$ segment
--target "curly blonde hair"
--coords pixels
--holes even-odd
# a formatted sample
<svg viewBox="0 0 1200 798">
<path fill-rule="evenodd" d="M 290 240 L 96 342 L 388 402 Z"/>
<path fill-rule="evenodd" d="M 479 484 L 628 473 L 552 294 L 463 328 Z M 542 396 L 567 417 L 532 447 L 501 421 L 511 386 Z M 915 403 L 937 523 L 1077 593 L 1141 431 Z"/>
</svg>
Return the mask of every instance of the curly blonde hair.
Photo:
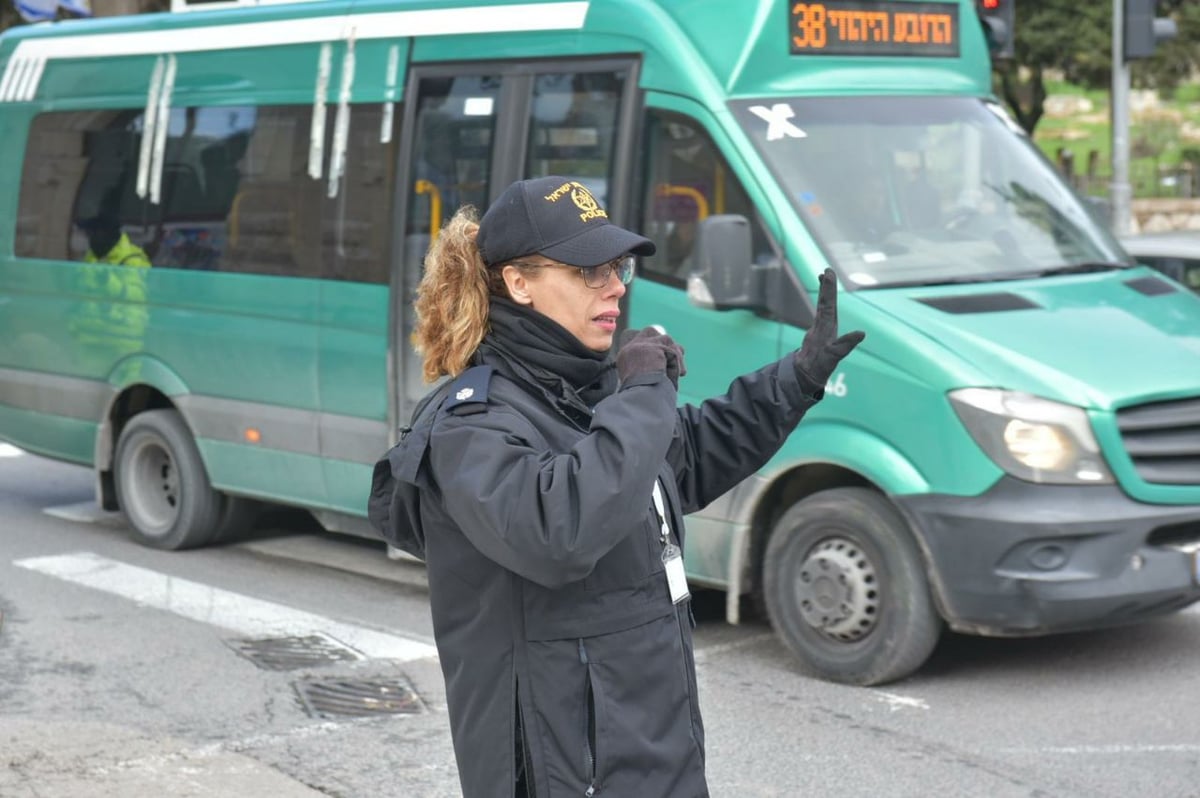
<svg viewBox="0 0 1200 798">
<path fill-rule="evenodd" d="M 423 356 L 423 379 L 432 382 L 443 376 L 456 376 L 466 369 L 473 354 L 488 331 L 489 298 L 492 294 L 506 295 L 507 291 L 498 270 L 489 270 L 480 255 L 475 242 L 479 227 L 477 213 L 472 206 L 463 206 L 443 228 L 428 250 L 424 264 L 425 270 L 417 290 L 415 303 L 416 321 L 411 340 L 416 351 Z"/>
</svg>

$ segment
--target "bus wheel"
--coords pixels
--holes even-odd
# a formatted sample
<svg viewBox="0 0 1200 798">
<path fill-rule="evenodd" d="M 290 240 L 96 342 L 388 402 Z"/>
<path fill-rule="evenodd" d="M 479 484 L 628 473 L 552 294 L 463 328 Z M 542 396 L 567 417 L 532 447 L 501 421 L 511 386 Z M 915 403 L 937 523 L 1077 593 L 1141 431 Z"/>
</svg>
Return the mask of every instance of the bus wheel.
<svg viewBox="0 0 1200 798">
<path fill-rule="evenodd" d="M 203 546 L 211 541 L 220 524 L 224 498 L 211 487 L 198 450 L 186 425 L 177 411 L 159 409 L 140 413 L 129 420 L 119 437 L 115 459 L 115 481 L 119 504 L 131 526 L 135 540 L 152 547 L 173 550 Z"/>
<path fill-rule="evenodd" d="M 222 506 L 221 515 L 210 543 L 229 543 L 242 540 L 250 535 L 256 522 L 263 510 L 264 505 L 259 501 L 243 497 L 221 494 Z"/>
<path fill-rule="evenodd" d="M 816 493 L 792 506 L 775 524 L 764 556 L 763 587 L 769 618 L 779 637 L 811 673 L 833 681 L 871 686 L 896 680 L 913 673 L 928 658 L 939 638 L 942 624 L 932 602 L 923 563 L 904 520 L 883 496 L 864 488 L 839 488 Z"/>
</svg>

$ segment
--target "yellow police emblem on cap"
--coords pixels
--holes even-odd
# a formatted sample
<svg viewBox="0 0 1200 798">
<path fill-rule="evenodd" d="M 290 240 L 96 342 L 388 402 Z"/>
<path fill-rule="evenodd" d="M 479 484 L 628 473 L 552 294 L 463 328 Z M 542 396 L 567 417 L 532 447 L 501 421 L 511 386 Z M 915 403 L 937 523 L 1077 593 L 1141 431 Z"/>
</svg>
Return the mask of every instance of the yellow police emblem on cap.
<svg viewBox="0 0 1200 798">
<path fill-rule="evenodd" d="M 580 218 L 584 222 L 597 218 L 607 218 L 607 213 L 598 203 L 589 190 L 580 183 L 572 181 L 571 199 L 581 211 Z"/>
</svg>

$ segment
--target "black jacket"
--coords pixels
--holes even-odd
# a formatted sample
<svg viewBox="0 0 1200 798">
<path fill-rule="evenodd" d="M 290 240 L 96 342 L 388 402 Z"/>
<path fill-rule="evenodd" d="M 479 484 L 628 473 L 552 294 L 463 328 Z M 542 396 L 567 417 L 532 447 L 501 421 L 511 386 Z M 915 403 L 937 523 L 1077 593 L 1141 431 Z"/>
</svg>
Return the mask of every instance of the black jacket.
<svg viewBox="0 0 1200 798">
<path fill-rule="evenodd" d="M 789 357 L 735 380 L 725 396 L 677 409 L 675 389 L 664 374 L 637 376 L 597 403 L 590 418 L 553 400 L 551 394 L 526 382 L 518 365 L 492 352 L 467 378 L 473 387 L 451 386 L 429 405 L 376 471 L 395 474 L 398 486 L 388 520 L 377 489 L 373 493 L 372 520 L 407 528 L 409 546 L 427 561 L 434 630 L 447 689 L 447 704 L 463 793 L 466 798 L 512 798 L 517 763 L 524 758 L 536 797 L 607 795 L 634 798 L 695 798 L 708 795 L 704 774 L 704 734 L 697 698 L 688 600 L 673 605 L 663 570 L 660 524 L 650 498 L 656 477 L 663 483 L 673 541 L 683 546 L 683 515 L 701 508 L 765 464 L 816 399 L 803 394 Z"/>
</svg>

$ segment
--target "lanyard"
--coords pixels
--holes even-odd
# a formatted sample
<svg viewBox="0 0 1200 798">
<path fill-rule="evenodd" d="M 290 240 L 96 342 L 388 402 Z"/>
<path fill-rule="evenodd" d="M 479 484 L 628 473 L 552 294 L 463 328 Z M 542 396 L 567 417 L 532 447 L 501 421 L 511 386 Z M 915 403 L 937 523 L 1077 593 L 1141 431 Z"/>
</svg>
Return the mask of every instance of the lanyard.
<svg viewBox="0 0 1200 798">
<path fill-rule="evenodd" d="M 663 547 L 662 558 L 671 600 L 675 605 L 689 598 L 690 594 L 687 584 L 681 549 L 670 542 L 670 527 L 667 520 L 667 514 L 659 480 L 656 478 L 652 493 L 653 504 L 660 521 L 660 541 Z"/>
<path fill-rule="evenodd" d="M 670 529 L 667 519 L 667 515 L 660 485 L 660 481 L 656 478 L 653 488 L 652 497 L 654 506 L 660 521 L 660 542 L 665 546 L 669 544 Z"/>
</svg>

